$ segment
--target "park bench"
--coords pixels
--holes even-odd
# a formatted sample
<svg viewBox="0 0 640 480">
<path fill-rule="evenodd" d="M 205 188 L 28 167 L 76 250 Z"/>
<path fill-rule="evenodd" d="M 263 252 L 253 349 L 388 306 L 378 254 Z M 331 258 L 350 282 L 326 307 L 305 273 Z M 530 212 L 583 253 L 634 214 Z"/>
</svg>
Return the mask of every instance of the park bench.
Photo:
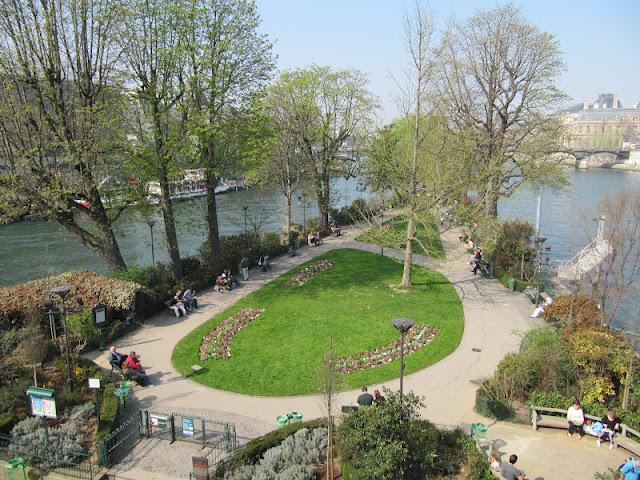
<svg viewBox="0 0 640 480">
<path fill-rule="evenodd" d="M 524 292 L 533 304 L 538 304 L 545 303 L 550 296 L 545 292 L 539 292 L 537 288 L 533 287 L 527 288 Z"/>
<path fill-rule="evenodd" d="M 122 369 L 117 365 L 114 363 L 110 363 L 111 367 L 111 372 L 109 372 L 113 375 L 114 373 L 120 377 L 124 380 L 127 380 L 126 376 Z"/>
<path fill-rule="evenodd" d="M 566 417 L 567 410 L 562 409 L 545 407 L 531 406 L 531 417 L 534 430 L 536 430 L 540 427 L 559 428 L 568 430 L 568 423 Z M 617 445 L 637 455 L 640 455 L 640 433 L 625 424 L 621 424 L 622 431 L 617 433 L 614 440 Z M 585 418 L 598 423 L 602 418 L 593 415 L 585 414 Z"/>
</svg>

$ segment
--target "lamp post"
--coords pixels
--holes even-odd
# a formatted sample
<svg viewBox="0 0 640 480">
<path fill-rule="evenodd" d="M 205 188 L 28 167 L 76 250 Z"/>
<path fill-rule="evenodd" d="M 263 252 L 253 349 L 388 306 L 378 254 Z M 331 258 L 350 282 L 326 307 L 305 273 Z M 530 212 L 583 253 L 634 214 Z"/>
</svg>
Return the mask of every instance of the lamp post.
<svg viewBox="0 0 640 480">
<path fill-rule="evenodd" d="M 152 261 L 152 265 L 155 265 L 155 256 L 154 243 L 153 228 L 155 224 L 155 220 L 148 220 L 147 223 L 148 224 L 150 228 L 151 246 Z"/>
<path fill-rule="evenodd" d="M 391 320 L 391 324 L 397 329 L 400 334 L 400 399 L 402 402 L 403 390 L 403 383 L 404 361 L 404 337 L 406 333 L 409 329 L 415 325 L 415 321 L 409 319 L 403 318 L 399 318 Z"/>
<path fill-rule="evenodd" d="M 65 299 L 70 291 L 72 287 L 69 285 L 63 285 L 53 288 L 51 291 L 52 294 L 59 296 L 62 302 L 62 311 L 63 321 L 65 340 L 65 347 L 67 370 L 67 382 L 70 387 L 71 385 L 71 371 L 69 351 L 68 337 L 67 320 L 67 316 L 65 303 Z"/>
<path fill-rule="evenodd" d="M 306 195 L 307 194 L 303 193 L 299 196 L 298 197 L 299 201 L 301 201 L 303 209 L 303 241 L 307 242 L 306 241 Z"/>
<path fill-rule="evenodd" d="M 247 234 L 247 211 L 249 207 L 247 206 L 242 206 L 242 208 L 244 212 L 244 231 L 245 237 Z"/>
</svg>

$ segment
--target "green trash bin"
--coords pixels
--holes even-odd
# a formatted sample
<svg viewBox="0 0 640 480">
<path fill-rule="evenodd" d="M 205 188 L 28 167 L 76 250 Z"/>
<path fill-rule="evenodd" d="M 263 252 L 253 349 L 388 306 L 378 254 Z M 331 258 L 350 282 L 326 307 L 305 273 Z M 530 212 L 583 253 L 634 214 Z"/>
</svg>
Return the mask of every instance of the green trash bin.
<svg viewBox="0 0 640 480">
<path fill-rule="evenodd" d="M 507 281 L 508 284 L 508 288 L 510 292 L 514 292 L 515 288 L 515 280 L 513 277 L 509 277 Z"/>
<path fill-rule="evenodd" d="M 483 440 L 487 438 L 487 433 L 488 427 L 486 424 L 482 423 L 472 423 L 471 428 L 472 437 L 476 440 Z"/>
<path fill-rule="evenodd" d="M 7 480 L 17 480 L 21 479 L 26 480 L 25 462 L 22 458 L 17 457 L 13 459 L 8 460 L 6 465 L 7 473 Z"/>
<path fill-rule="evenodd" d="M 278 416 L 276 419 L 278 427 L 282 427 L 288 424 L 289 424 L 290 418 L 288 414 L 286 414 L 284 415 Z"/>
<path fill-rule="evenodd" d="M 301 422 L 303 417 L 302 413 L 294 411 L 289 414 L 289 416 L 292 422 Z"/>
</svg>

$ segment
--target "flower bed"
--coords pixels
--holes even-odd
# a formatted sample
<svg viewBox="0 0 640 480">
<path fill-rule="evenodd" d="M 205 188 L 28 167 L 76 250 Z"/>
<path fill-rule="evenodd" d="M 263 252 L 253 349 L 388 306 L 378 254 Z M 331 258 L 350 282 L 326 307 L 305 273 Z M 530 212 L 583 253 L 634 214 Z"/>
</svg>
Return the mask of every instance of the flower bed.
<svg viewBox="0 0 640 480">
<path fill-rule="evenodd" d="M 258 317 L 265 310 L 261 309 L 243 308 L 222 322 L 213 330 L 202 339 L 199 356 L 201 360 L 220 358 L 228 358 L 231 356 L 230 343 L 235 334 Z"/>
<path fill-rule="evenodd" d="M 322 272 L 328 269 L 334 265 L 332 261 L 326 260 L 319 260 L 309 267 L 305 267 L 304 269 L 290 277 L 286 282 L 286 286 L 302 286 L 310 280 L 317 274 Z"/>
<path fill-rule="evenodd" d="M 388 345 L 372 350 L 368 350 L 346 358 L 342 358 L 338 360 L 338 372 L 342 374 L 353 372 L 382 365 L 400 358 L 400 340 L 395 340 Z M 405 334 L 404 349 L 405 356 L 421 349 L 431 342 L 438 332 L 437 328 L 424 325 L 415 325 Z"/>
</svg>

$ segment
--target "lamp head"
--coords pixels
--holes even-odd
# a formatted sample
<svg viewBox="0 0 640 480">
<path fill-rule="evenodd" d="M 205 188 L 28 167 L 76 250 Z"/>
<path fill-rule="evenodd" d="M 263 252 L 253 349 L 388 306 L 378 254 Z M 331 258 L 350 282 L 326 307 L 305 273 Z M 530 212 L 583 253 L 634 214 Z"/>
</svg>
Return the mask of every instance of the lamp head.
<svg viewBox="0 0 640 480">
<path fill-rule="evenodd" d="M 152 228 L 155 224 L 156 223 L 155 220 L 148 220 L 147 223 L 151 229 Z"/>
<path fill-rule="evenodd" d="M 66 298 L 66 297 L 71 290 L 72 287 L 69 285 L 62 285 L 57 287 L 56 287 L 51 290 L 51 293 L 57 295 L 62 299 Z"/>
<path fill-rule="evenodd" d="M 410 319 L 404 318 L 399 318 L 391 320 L 392 325 L 402 334 L 406 333 L 409 329 L 415 325 L 415 321 Z"/>
</svg>

